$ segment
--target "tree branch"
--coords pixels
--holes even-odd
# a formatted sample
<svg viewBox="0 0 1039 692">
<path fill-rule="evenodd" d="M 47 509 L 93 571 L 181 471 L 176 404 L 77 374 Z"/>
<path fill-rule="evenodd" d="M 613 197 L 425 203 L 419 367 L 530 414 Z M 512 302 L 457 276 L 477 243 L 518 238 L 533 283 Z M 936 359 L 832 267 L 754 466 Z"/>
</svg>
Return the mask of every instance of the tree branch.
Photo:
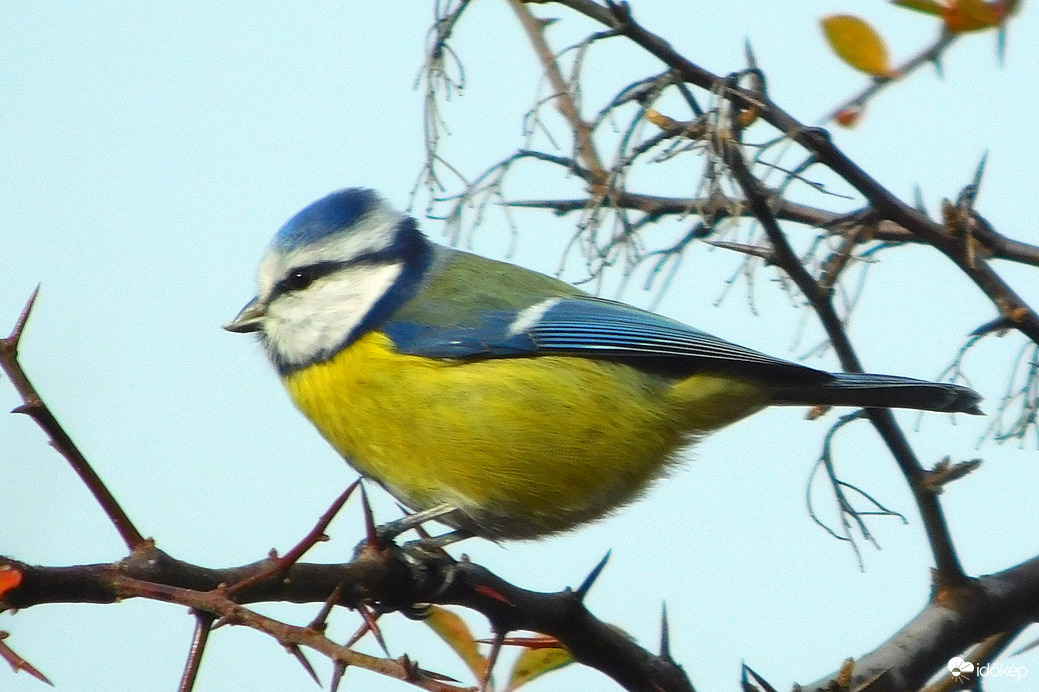
<svg viewBox="0 0 1039 692">
<path fill-rule="evenodd" d="M 429 689 L 455 689 L 426 674 L 420 675 L 400 661 L 366 656 L 331 641 L 316 629 L 292 626 L 255 613 L 244 605 L 261 602 L 325 603 L 334 592 L 339 594 L 334 604 L 351 608 L 372 607 L 378 612 L 400 611 L 411 617 L 421 617 L 421 604 L 459 605 L 475 610 L 487 617 L 495 631 L 529 630 L 556 637 L 579 662 L 604 672 L 627 689 L 689 692 L 693 689 L 679 666 L 666 655 L 652 655 L 615 627 L 597 619 L 583 606 L 581 590 L 544 593 L 517 588 L 477 564 L 455 561 L 445 554 L 390 546 L 384 550 L 363 544 L 351 562 L 342 564 L 297 563 L 275 575 L 256 582 L 251 577 L 270 573 L 278 559 L 270 558 L 251 564 L 217 570 L 182 562 L 151 546 L 142 548 L 118 563 L 57 567 L 33 566 L 0 556 L 0 563 L 18 571 L 23 576 L 20 584 L 0 597 L 0 611 L 49 603 L 111 603 L 137 597 L 176 603 L 219 617 L 222 623 L 248 626 L 271 635 L 281 643 L 308 647 L 332 660 L 372 670 Z M 229 597 L 225 585 L 247 582 L 251 585 Z"/>
</svg>

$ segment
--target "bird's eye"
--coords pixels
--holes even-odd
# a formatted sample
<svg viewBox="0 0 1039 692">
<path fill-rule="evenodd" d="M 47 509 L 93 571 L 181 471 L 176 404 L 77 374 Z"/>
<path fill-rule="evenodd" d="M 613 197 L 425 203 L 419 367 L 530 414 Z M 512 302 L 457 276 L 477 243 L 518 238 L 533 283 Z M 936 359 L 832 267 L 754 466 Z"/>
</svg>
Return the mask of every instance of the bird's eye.
<svg viewBox="0 0 1039 692">
<path fill-rule="evenodd" d="M 304 289 L 311 285 L 318 276 L 318 272 L 313 271 L 311 267 L 304 267 L 291 271 L 281 282 L 281 287 L 285 292 L 294 291 L 299 291 Z"/>
</svg>

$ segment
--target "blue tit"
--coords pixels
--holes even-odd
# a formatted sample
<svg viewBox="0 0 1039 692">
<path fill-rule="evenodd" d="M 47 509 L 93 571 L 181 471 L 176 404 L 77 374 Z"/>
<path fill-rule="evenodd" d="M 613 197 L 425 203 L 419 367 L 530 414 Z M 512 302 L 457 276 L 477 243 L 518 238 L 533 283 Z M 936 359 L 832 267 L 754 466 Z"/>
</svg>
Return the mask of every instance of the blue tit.
<svg viewBox="0 0 1039 692">
<path fill-rule="evenodd" d="M 527 539 L 557 533 L 601 517 L 635 499 L 674 463 L 677 451 L 710 432 L 771 405 L 836 405 L 979 413 L 977 393 L 965 387 L 875 374 L 832 374 L 759 353 L 650 312 L 592 296 L 553 277 L 429 242 L 413 219 L 393 209 L 371 190 L 354 188 L 336 192 L 304 208 L 277 232 L 258 269 L 258 295 L 225 328 L 234 332 L 255 332 L 294 402 L 333 447 L 363 475 L 376 481 L 406 506 L 468 534 L 495 539 Z"/>
</svg>

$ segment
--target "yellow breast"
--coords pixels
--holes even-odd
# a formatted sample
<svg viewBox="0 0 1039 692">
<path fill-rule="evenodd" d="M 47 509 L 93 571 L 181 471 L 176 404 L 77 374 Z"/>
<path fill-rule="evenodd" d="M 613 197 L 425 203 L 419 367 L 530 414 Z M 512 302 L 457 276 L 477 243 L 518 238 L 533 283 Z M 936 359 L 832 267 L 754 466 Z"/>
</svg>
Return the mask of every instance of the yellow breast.
<svg viewBox="0 0 1039 692">
<path fill-rule="evenodd" d="M 755 385 L 716 375 L 697 375 L 681 380 L 649 374 L 618 363 L 575 357 L 550 356 L 462 361 L 438 360 L 400 354 L 385 335 L 369 333 L 330 359 L 287 375 L 284 383 L 296 404 L 340 453 L 363 474 L 377 480 L 399 499 L 415 510 L 450 502 L 464 513 L 457 526 L 488 537 L 525 538 L 560 531 L 598 517 L 636 497 L 652 479 L 662 474 L 673 452 L 686 441 L 756 411 L 764 402 L 763 393 Z"/>
</svg>

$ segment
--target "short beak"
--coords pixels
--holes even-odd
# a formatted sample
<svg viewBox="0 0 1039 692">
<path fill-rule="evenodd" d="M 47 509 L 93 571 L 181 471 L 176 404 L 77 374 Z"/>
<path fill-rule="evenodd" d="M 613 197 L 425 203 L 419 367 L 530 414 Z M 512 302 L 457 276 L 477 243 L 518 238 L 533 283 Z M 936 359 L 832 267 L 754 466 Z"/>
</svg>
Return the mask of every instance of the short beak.
<svg viewBox="0 0 1039 692">
<path fill-rule="evenodd" d="M 263 322 L 266 316 L 266 305 L 261 302 L 259 298 L 255 298 L 244 306 L 234 319 L 223 327 L 227 331 L 238 333 L 249 333 L 259 331 L 262 327 Z"/>
</svg>

